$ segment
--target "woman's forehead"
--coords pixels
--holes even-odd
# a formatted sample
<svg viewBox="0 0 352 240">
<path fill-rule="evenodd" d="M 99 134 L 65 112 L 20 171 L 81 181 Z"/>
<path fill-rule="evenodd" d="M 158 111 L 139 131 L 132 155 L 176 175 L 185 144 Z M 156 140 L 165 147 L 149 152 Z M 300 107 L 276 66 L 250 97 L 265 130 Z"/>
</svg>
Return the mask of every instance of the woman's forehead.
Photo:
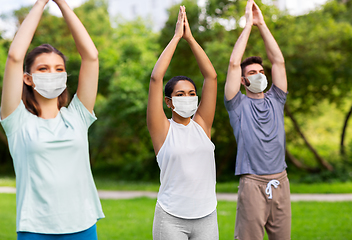
<svg viewBox="0 0 352 240">
<path fill-rule="evenodd" d="M 33 65 L 46 64 L 56 64 L 56 65 L 60 64 L 64 65 L 64 61 L 61 56 L 55 53 L 42 53 L 35 58 L 34 63 Z"/>
<path fill-rule="evenodd" d="M 194 85 L 190 82 L 186 80 L 181 80 L 177 82 L 174 87 L 174 92 L 178 90 L 184 89 L 185 90 L 195 90 L 195 89 Z"/>
</svg>

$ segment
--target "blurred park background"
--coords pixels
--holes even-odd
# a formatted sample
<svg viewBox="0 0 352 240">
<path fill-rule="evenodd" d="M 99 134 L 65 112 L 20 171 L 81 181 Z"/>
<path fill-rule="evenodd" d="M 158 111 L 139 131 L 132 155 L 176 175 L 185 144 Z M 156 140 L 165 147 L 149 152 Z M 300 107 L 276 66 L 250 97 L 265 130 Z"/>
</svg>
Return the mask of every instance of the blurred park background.
<svg viewBox="0 0 352 240">
<path fill-rule="evenodd" d="M 242 30 L 246 0 L 207 0 L 203 6 L 198 6 L 196 1 L 186 0 L 169 8 L 168 20 L 160 30 L 153 29 L 153 24 L 147 18 L 137 18 L 127 21 L 120 17 L 109 17 L 109 2 L 104 0 L 88 0 L 74 10 L 85 26 L 99 50 L 100 66 L 99 90 L 95 110 L 98 120 L 90 127 L 89 135 L 92 171 L 96 178 L 118 181 L 135 181 L 158 182 L 159 172 L 146 124 L 146 110 L 150 75 L 157 58 L 173 36 L 179 5 L 184 4 L 193 34 L 208 55 L 218 73 L 218 99 L 212 134 L 212 140 L 216 147 L 217 182 L 235 181 L 234 170 L 236 154 L 236 143 L 223 101 L 224 86 L 229 59 L 234 45 Z M 288 172 L 291 181 L 300 183 L 335 182 L 351 182 L 352 174 L 352 126 L 348 124 L 352 111 L 352 0 L 328 0 L 325 4 L 303 15 L 291 15 L 286 11 L 281 11 L 274 5 L 256 1 L 262 11 L 268 26 L 278 43 L 285 57 L 289 88 L 289 93 L 285 109 L 286 140 Z M 32 42 L 30 49 L 44 43 L 49 43 L 63 52 L 67 57 L 68 87 L 72 97 L 75 93 L 80 65 L 80 59 L 69 31 L 63 19 L 46 10 Z M 186 42 L 182 40 L 179 45 L 165 77 L 165 81 L 176 75 L 185 75 L 191 77 L 200 89 L 203 80 L 194 57 Z M 270 82 L 270 63 L 266 56 L 264 45 L 257 28 L 253 27 L 244 57 L 258 55 L 263 57 L 265 70 Z M 0 134 L 0 176 L 14 176 L 12 161 L 8 150 L 6 137 L 1 127 Z M 6 58 L 11 39 L 3 37 L 4 32 L 0 32 L 0 86 L 1 88 Z M 32 6 L 19 8 L 12 13 L 19 26 Z M 164 106 L 169 118 L 172 112 Z M 7 16 L 1 15 L 4 21 Z M 197 94 L 201 97 L 201 89 Z"/>
</svg>

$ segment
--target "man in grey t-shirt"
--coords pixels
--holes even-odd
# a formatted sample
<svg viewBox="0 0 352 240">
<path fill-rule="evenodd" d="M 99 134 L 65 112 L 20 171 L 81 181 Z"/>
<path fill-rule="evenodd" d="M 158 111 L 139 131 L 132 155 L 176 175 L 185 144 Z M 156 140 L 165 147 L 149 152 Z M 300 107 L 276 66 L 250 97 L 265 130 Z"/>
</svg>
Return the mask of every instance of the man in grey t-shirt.
<svg viewBox="0 0 352 240">
<path fill-rule="evenodd" d="M 270 240 L 278 239 L 283 240 L 290 239 L 291 223 L 291 213 L 289 184 L 286 173 L 285 152 L 284 108 L 287 92 L 287 81 L 284 60 L 283 56 L 278 45 L 264 21 L 261 11 L 253 0 L 248 0 L 246 10 L 246 24 L 234 47 L 230 60 L 225 87 L 225 104 L 238 146 L 237 153 L 235 174 L 241 176 L 238 194 L 235 233 L 235 239 L 246 240 L 264 239 L 264 227 Z M 260 57 L 250 57 L 241 62 L 248 40 L 253 25 L 257 26 L 265 44 L 267 54 L 272 66 L 272 85 L 267 93 L 262 92 L 267 88 L 267 82 Z M 246 88 L 246 96 L 240 92 L 241 84 Z"/>
</svg>

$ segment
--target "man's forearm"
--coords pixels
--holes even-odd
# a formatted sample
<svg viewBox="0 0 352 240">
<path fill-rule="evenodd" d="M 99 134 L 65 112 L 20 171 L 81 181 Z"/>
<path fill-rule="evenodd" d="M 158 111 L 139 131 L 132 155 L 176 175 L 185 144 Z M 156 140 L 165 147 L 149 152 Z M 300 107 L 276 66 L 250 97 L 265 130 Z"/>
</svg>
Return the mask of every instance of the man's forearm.
<svg viewBox="0 0 352 240">
<path fill-rule="evenodd" d="M 269 29 L 265 23 L 264 23 L 257 26 L 258 27 L 262 37 L 265 44 L 267 55 L 269 59 L 272 64 L 279 63 L 284 63 L 284 58 L 282 53 L 275 39 L 271 33 Z"/>
</svg>

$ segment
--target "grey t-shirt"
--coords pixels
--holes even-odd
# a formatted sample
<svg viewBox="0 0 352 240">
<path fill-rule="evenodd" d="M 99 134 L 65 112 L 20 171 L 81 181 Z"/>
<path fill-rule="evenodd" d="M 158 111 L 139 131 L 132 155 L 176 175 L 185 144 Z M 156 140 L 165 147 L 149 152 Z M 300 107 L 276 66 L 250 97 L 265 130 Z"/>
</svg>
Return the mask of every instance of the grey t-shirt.
<svg viewBox="0 0 352 240">
<path fill-rule="evenodd" d="M 235 175 L 250 174 L 262 175 L 278 173 L 286 169 L 285 154 L 284 106 L 287 94 L 273 84 L 269 90 L 264 95 L 264 99 L 252 99 L 243 94 L 239 91 L 234 98 L 228 101 L 225 99 L 225 106 L 229 114 L 230 121 L 237 143 L 237 153 Z"/>
</svg>

